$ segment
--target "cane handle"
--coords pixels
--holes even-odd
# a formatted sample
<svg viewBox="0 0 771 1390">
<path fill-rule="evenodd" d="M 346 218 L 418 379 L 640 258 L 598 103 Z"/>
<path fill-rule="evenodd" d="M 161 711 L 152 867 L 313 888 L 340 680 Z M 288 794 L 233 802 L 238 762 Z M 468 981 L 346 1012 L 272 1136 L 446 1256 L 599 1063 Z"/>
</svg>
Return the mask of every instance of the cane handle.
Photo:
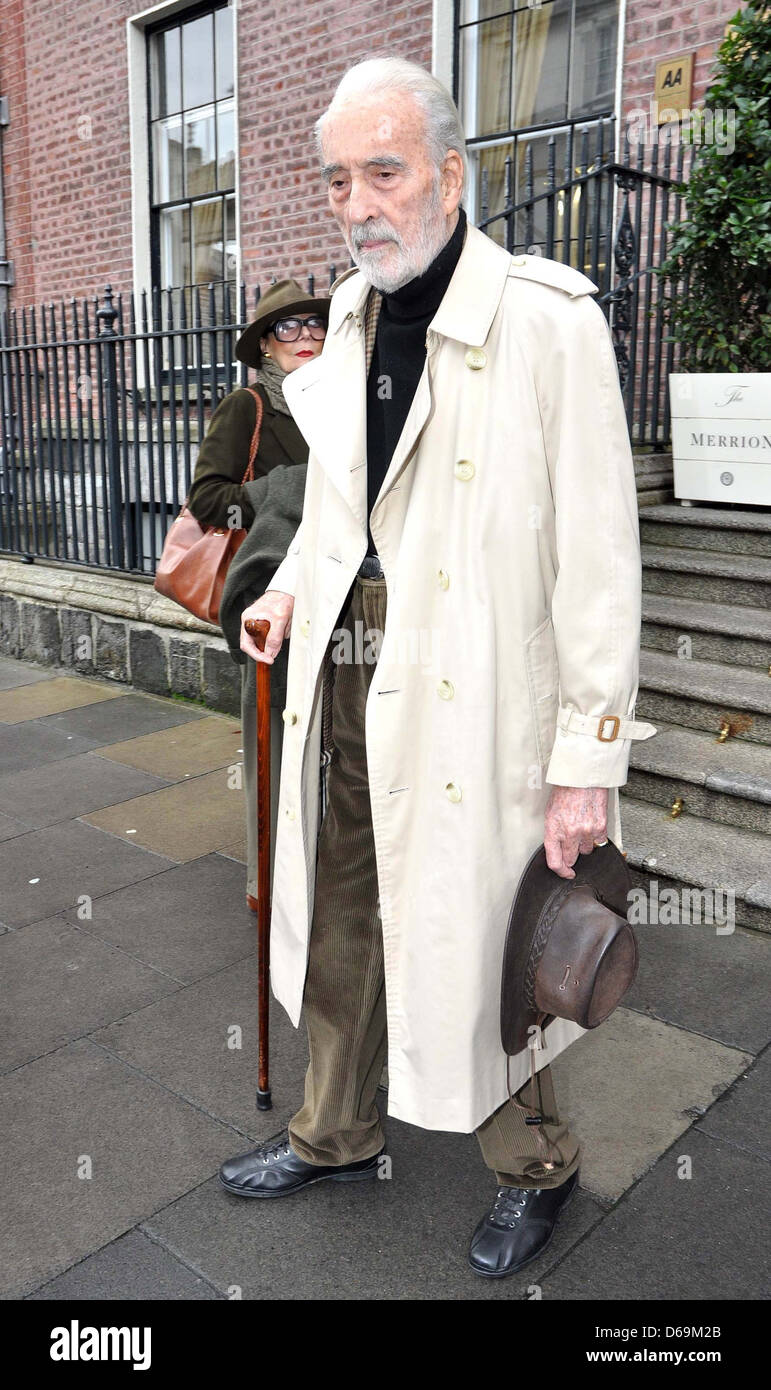
<svg viewBox="0 0 771 1390">
<path fill-rule="evenodd" d="M 247 619 L 244 624 L 245 630 L 253 639 L 259 651 L 264 651 L 265 643 L 270 627 L 270 622 L 265 619 Z"/>
</svg>

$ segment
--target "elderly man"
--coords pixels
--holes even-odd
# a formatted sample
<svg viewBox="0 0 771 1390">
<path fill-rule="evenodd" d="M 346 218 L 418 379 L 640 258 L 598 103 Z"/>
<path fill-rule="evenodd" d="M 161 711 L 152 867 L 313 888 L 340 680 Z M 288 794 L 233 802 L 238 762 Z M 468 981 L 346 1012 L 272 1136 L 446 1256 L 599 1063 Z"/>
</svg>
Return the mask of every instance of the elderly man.
<svg viewBox="0 0 771 1390">
<path fill-rule="evenodd" d="M 276 1198 L 323 1179 L 352 1181 L 377 1175 L 385 1142 L 375 1091 L 388 1059 L 388 1114 L 429 1129 L 475 1132 L 498 1191 L 472 1236 L 469 1263 L 482 1275 L 501 1278 L 541 1252 L 578 1180 L 580 1142 L 557 1114 L 549 1063 L 584 1030 L 555 1017 L 522 1053 L 507 1060 L 500 1043 L 499 1006 L 503 944 L 512 897 L 527 860 L 543 839 L 551 869 L 569 879 L 578 856 L 609 835 L 619 844 L 618 787 L 626 781 L 638 675 L 640 560 L 634 473 L 611 340 L 590 279 L 562 264 L 536 256 L 511 256 L 467 222 L 462 206 L 466 148 L 457 110 L 443 86 L 416 64 L 389 57 L 364 61 L 347 72 L 316 128 L 330 205 L 356 265 L 335 286 L 324 353 L 288 378 L 284 391 L 310 450 L 302 523 L 266 594 L 243 614 L 271 622 L 263 654 L 242 629 L 242 650 L 270 663 L 291 631 L 272 917 L 271 985 L 296 1027 L 304 1013 L 311 1048 L 303 1103 L 283 1138 L 223 1163 L 220 1180 L 231 1193 Z"/>
</svg>

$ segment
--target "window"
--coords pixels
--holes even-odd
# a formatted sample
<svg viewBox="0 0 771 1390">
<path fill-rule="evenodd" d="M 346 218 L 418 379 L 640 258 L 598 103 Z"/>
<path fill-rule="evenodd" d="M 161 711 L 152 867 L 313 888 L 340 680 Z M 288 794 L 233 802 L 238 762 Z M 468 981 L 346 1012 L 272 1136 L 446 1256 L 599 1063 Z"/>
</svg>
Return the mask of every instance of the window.
<svg viewBox="0 0 771 1390">
<path fill-rule="evenodd" d="M 537 4 L 506 4 L 505 0 L 456 0 L 456 96 L 468 139 L 470 216 L 476 223 L 548 187 L 551 163 L 557 181 L 581 168 L 582 128 L 588 126 L 589 166 L 611 154 L 612 114 L 614 110 L 619 0 L 544 0 Z M 546 236 L 544 202 L 534 205 L 530 240 L 541 244 Z M 486 228 L 493 238 L 504 243 L 506 220 L 500 219 Z M 528 188 L 528 169 L 532 170 L 532 186 Z"/>
<path fill-rule="evenodd" d="M 231 307 L 235 305 L 236 264 L 234 63 L 232 39 L 232 12 L 227 5 L 207 6 L 149 30 L 147 40 L 151 181 L 151 251 L 153 284 L 183 293 L 189 324 L 193 309 L 191 286 L 215 286 L 216 315 L 222 314 L 225 286 L 229 287 Z M 200 294 L 203 323 L 210 319 L 210 295 Z"/>
</svg>

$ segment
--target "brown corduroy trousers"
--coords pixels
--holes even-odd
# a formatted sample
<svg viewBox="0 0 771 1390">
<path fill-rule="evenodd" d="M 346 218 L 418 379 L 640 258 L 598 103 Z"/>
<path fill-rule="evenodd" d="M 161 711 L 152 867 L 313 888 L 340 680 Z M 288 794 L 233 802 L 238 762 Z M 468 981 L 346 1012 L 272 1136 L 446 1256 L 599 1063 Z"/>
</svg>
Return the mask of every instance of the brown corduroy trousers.
<svg viewBox="0 0 771 1390">
<path fill-rule="evenodd" d="M 331 712 L 333 753 L 327 776 L 328 803 L 319 834 L 314 907 L 303 1007 L 309 1042 L 309 1065 L 306 1073 L 304 1103 L 289 1123 L 289 1137 L 296 1152 L 307 1161 L 335 1165 L 364 1159 L 382 1150 L 385 1140 L 375 1096 L 388 1049 L 382 931 L 365 746 L 365 704 L 375 662 L 366 660 L 374 644 L 367 631 L 385 632 L 386 581 L 357 578 L 342 610 L 336 634 L 346 628 L 352 635 L 351 650 L 363 650 L 365 659 L 335 664 Z M 580 1143 L 557 1115 L 550 1067 L 539 1070 L 544 1133 L 558 1146 L 566 1165 L 541 1177 L 535 1129 L 508 1099 L 475 1130 L 486 1165 L 495 1171 L 499 1184 L 526 1187 L 555 1187 L 571 1176 L 580 1163 Z M 539 1103 L 528 1082 L 516 1094 L 519 1101 L 530 1106 Z M 363 624 L 363 643 L 353 640 L 356 622 Z"/>
</svg>

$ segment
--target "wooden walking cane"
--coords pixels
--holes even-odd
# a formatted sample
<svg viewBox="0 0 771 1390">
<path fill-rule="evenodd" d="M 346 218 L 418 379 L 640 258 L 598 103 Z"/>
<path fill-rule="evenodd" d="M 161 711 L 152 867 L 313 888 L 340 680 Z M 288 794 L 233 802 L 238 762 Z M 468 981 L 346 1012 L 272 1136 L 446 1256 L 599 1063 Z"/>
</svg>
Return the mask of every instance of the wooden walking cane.
<svg viewBox="0 0 771 1390">
<path fill-rule="evenodd" d="M 271 802 L 270 781 L 271 710 L 270 705 L 270 664 L 257 661 L 256 682 L 257 760 L 258 911 L 257 916 L 258 940 L 258 1086 L 256 1094 L 257 1110 L 270 1110 L 272 1105 L 269 1077 L 269 961 L 271 908 L 270 893 L 270 873 L 271 837 L 270 806 Z M 259 650 L 263 651 L 270 624 L 266 619 L 247 619 L 243 625 Z"/>
</svg>

